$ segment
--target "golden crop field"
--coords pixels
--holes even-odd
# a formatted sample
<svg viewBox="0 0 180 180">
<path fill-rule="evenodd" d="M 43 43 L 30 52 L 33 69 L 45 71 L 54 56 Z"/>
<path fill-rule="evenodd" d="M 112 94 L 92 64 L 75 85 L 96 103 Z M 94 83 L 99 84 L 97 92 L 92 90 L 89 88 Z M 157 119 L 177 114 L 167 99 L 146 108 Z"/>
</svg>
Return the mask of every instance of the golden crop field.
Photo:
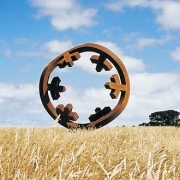
<svg viewBox="0 0 180 180">
<path fill-rule="evenodd" d="M 106 127 L 95 130 L 85 130 L 71 131 L 67 129 L 59 127 L 43 128 L 25 128 L 27 127 L 8 128 L 2 127 L 0 130 L 0 180 L 29 180 L 33 179 L 42 180 L 93 180 L 136 180 L 150 180 L 176 180 L 180 179 L 180 128 L 172 127 L 116 127 L 114 128 Z"/>
</svg>

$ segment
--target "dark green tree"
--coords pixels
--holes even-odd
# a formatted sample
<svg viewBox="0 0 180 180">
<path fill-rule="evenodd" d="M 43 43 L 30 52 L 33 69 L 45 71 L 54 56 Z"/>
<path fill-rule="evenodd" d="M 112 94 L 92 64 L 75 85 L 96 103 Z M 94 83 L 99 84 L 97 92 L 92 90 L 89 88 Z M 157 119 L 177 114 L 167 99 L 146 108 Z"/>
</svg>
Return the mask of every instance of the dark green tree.
<svg viewBox="0 0 180 180">
<path fill-rule="evenodd" d="M 164 125 L 169 126 L 174 126 L 175 124 L 174 118 L 179 114 L 180 114 L 178 111 L 171 110 L 167 110 L 165 111 L 158 111 L 150 114 L 149 116 L 150 122 L 149 121 L 150 126 L 151 124 L 162 125 L 160 124 Z"/>
</svg>

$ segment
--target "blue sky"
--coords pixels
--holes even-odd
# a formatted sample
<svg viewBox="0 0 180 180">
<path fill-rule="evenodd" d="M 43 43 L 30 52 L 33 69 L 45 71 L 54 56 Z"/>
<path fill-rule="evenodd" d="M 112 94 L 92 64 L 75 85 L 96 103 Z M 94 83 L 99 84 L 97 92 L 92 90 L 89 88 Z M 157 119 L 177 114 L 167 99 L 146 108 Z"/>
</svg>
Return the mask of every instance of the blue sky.
<svg viewBox="0 0 180 180">
<path fill-rule="evenodd" d="M 180 112 L 180 101 L 179 97 L 180 81 L 180 2 L 175 0 L 167 1 L 169 0 L 112 0 L 100 1 L 68 0 L 64 1 L 58 0 L 19 0 L 18 2 L 13 0 L 0 0 L 0 7 L 0 86 L 0 125 L 5 126 L 26 125 L 49 126 L 53 126 L 53 121 L 42 106 L 39 95 L 38 83 L 42 72 L 46 65 L 58 55 L 71 48 L 77 45 L 91 42 L 100 44 L 108 48 L 119 56 L 128 71 L 131 85 L 131 92 L 129 101 L 126 108 L 119 117 L 109 124 L 109 126 L 134 125 L 144 122 L 150 122 L 148 117 L 152 112 L 172 109 Z M 88 122 L 88 117 L 97 106 L 114 106 L 117 102 L 110 99 L 104 89 L 103 84 L 109 80 L 109 76 L 105 73 L 99 74 L 95 73 L 93 64 L 90 64 L 85 60 L 79 63 L 73 68 L 66 68 L 62 70 L 56 70 L 52 76 L 58 75 L 68 90 L 60 99 L 62 103 L 71 103 L 80 116 L 79 122 L 84 123 Z"/>
</svg>

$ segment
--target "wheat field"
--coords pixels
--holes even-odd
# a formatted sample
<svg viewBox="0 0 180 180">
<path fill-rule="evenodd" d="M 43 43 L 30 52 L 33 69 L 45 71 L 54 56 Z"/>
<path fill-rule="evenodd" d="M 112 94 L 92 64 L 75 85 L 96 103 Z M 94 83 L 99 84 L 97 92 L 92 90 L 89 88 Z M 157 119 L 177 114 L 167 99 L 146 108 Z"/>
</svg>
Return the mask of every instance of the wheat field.
<svg viewBox="0 0 180 180">
<path fill-rule="evenodd" d="M 116 180 L 133 180 L 137 179 L 148 180 L 164 180 L 169 179 L 175 180 L 180 179 L 180 128 L 172 127 L 114 127 L 116 128 L 106 127 L 95 130 L 83 130 L 71 131 L 62 127 L 40 128 L 34 127 L 30 128 L 24 127 L 0 127 L 0 180 L 28 180 L 32 179 L 53 180 Z"/>
</svg>

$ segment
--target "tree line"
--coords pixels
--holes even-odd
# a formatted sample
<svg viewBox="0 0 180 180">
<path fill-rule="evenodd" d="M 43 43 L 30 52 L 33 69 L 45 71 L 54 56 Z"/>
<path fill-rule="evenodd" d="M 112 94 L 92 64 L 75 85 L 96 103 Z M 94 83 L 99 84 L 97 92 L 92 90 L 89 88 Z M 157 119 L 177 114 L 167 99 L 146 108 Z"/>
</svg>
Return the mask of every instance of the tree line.
<svg viewBox="0 0 180 180">
<path fill-rule="evenodd" d="M 149 115 L 150 122 L 146 123 L 139 124 L 139 126 L 177 126 L 179 125 L 178 120 L 179 119 L 175 117 L 178 117 L 180 114 L 180 112 L 173 110 L 167 110 L 165 111 L 160 111 L 154 112 Z"/>
</svg>

